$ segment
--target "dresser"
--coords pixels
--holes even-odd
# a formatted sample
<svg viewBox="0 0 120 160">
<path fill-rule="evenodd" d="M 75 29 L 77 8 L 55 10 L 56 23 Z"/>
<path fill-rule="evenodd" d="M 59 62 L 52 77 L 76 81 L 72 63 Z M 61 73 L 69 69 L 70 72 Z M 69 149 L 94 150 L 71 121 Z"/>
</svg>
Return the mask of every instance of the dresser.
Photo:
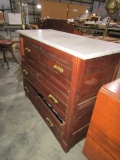
<svg viewBox="0 0 120 160">
<path fill-rule="evenodd" d="M 21 55 L 21 64 L 23 76 L 23 81 L 25 93 L 44 120 L 59 142 L 64 151 L 67 152 L 77 143 L 85 137 L 87 132 L 95 102 L 97 93 L 101 86 L 113 80 L 114 79 L 115 71 L 120 58 L 120 45 L 108 42 L 105 42 L 63 32 L 47 29 L 42 30 L 19 30 L 20 37 Z"/>
<path fill-rule="evenodd" d="M 90 127 L 89 127 L 85 143 L 83 150 L 83 152 L 89 160 L 119 160 L 120 158 L 120 111 L 120 79 L 113 81 L 105 85 L 99 90 L 98 95 L 90 123 Z"/>
</svg>

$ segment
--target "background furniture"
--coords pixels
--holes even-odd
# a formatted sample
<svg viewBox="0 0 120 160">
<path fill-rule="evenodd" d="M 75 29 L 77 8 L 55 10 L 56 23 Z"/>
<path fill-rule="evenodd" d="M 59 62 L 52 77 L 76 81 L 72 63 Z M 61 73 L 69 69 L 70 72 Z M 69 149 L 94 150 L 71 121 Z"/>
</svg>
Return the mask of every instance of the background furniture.
<svg viewBox="0 0 120 160">
<path fill-rule="evenodd" d="M 7 34 L 8 35 L 10 35 L 10 39 L 12 39 L 16 37 L 18 37 L 18 35 L 15 36 L 13 33 L 15 33 L 16 29 L 17 30 L 23 29 L 22 28 L 20 24 L 19 25 L 15 24 L 17 25 L 6 24 L 8 23 L 3 23 L 1 26 L 3 29 Z"/>
<path fill-rule="evenodd" d="M 18 63 L 14 55 L 12 47 L 13 42 L 11 40 L 7 40 L 3 39 L 1 40 L 0 41 L 0 49 L 3 53 L 4 62 L 8 63 L 7 64 L 7 69 L 9 69 L 9 65 L 8 58 L 6 54 L 7 54 L 7 51 L 11 51 L 10 52 L 15 61 Z"/>
<path fill-rule="evenodd" d="M 68 21 L 67 20 L 59 19 L 47 19 L 43 20 L 42 30 L 43 29 L 52 29 L 65 32 L 70 33 L 76 34 L 79 35 L 83 35 L 82 32 L 76 30 L 73 24 L 72 23 L 68 23 Z"/>
<path fill-rule="evenodd" d="M 71 24 L 67 23 L 67 20 L 59 19 L 45 19 L 44 21 L 43 19 L 43 24 L 42 28 L 45 29 L 52 29 L 60 31 L 68 32 L 69 33 L 73 33 L 74 29 L 74 26 Z"/>
<path fill-rule="evenodd" d="M 100 90 L 98 94 L 97 100 L 95 106 L 93 113 L 92 118 L 90 122 L 90 126 L 88 130 L 87 136 L 83 150 L 83 152 L 88 159 L 89 160 L 105 160 L 103 159 L 110 160 L 119 160 L 120 158 L 120 112 L 120 79 L 116 80 L 103 86 Z"/>
<path fill-rule="evenodd" d="M 103 34 L 105 30 L 105 28 L 101 28 L 89 26 L 86 26 L 77 24 L 76 26 L 76 24 L 74 25 L 76 29 L 82 32 L 89 33 L 94 33 L 92 34 L 96 35 L 100 33 L 103 35 Z M 120 36 L 120 27 L 109 27 L 108 30 L 108 35 L 114 36 L 112 35 L 116 36 Z"/>
<path fill-rule="evenodd" d="M 116 68 L 120 57 L 120 45 L 114 43 L 106 42 L 101 41 L 71 34 L 54 30 L 48 30 L 25 30 L 17 31 L 20 33 L 21 55 L 22 68 L 24 89 L 26 94 L 40 114 L 57 139 L 60 143 L 65 152 L 69 151 L 75 144 L 85 137 L 87 132 L 90 120 L 95 102 L 97 93 L 99 89 L 102 85 L 112 81 L 114 74 Z M 89 44 L 87 48 L 87 44 Z"/>
</svg>

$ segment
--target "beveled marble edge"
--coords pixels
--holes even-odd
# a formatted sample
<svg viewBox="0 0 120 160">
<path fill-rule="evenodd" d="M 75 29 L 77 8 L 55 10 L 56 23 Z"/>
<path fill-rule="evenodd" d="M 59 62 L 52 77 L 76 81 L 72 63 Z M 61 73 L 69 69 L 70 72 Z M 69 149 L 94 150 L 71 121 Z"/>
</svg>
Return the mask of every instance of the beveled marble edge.
<svg viewBox="0 0 120 160">
<path fill-rule="evenodd" d="M 17 30 L 17 32 L 23 35 L 33 39 L 40 42 L 44 43 L 58 49 L 68 53 L 82 59 L 90 59 L 107 55 L 115 54 L 116 53 L 120 53 L 120 44 L 105 41 L 89 38 L 82 36 L 71 34 L 64 32 L 49 29 L 45 29 L 43 30 Z"/>
</svg>

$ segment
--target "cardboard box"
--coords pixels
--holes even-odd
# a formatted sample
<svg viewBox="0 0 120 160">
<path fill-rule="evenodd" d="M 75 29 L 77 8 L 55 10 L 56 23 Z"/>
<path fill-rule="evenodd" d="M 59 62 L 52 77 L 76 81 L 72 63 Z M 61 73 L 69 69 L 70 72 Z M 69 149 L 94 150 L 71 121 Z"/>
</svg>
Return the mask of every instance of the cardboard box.
<svg viewBox="0 0 120 160">
<path fill-rule="evenodd" d="M 4 15 L 5 23 L 12 24 L 10 25 L 15 24 L 17 25 L 18 23 L 18 25 L 22 23 L 21 20 L 21 14 L 19 13 L 12 13 L 4 12 Z"/>
<path fill-rule="evenodd" d="M 98 27 L 99 28 L 105 29 L 106 25 L 104 24 L 99 24 Z"/>
</svg>

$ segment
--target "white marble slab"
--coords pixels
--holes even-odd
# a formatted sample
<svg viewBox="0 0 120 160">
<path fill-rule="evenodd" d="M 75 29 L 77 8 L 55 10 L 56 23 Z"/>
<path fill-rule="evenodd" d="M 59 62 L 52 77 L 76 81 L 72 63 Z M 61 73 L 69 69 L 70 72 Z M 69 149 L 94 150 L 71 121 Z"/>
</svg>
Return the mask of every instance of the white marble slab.
<svg viewBox="0 0 120 160">
<path fill-rule="evenodd" d="M 42 30 L 18 30 L 16 31 L 23 35 L 29 37 L 33 39 L 51 46 L 61 50 L 70 54 L 78 57 L 82 59 L 90 59 L 107 55 L 118 53 L 120 53 L 120 44 L 109 42 L 104 41 L 95 39 L 89 38 L 83 36 L 71 34 L 59 31 L 49 29 L 46 29 Z"/>
</svg>

